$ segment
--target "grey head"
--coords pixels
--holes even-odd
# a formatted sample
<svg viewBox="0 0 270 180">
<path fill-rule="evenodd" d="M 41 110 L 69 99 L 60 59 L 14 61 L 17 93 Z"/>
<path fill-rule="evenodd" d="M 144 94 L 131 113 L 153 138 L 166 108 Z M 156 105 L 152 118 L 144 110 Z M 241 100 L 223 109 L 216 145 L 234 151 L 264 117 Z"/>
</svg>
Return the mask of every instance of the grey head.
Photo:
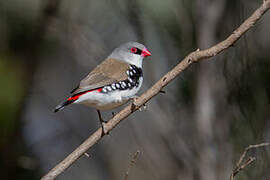
<svg viewBox="0 0 270 180">
<path fill-rule="evenodd" d="M 114 49 L 114 50 L 108 58 L 112 58 L 117 60 L 126 62 L 130 64 L 136 65 L 138 67 L 142 67 L 142 61 L 145 57 L 150 56 L 151 56 L 151 54 L 144 45 L 137 42 L 129 42 L 119 46 L 118 48 Z"/>
</svg>

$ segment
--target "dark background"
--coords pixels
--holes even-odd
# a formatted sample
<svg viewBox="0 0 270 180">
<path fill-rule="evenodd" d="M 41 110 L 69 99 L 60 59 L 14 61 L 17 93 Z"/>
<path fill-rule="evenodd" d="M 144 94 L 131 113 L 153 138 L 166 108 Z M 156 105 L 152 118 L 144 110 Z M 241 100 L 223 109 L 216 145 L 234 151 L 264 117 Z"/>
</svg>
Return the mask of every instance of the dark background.
<svg viewBox="0 0 270 180">
<path fill-rule="evenodd" d="M 0 2 L 0 131 L 0 179 L 38 179 L 71 152 L 99 127 L 96 111 L 80 105 L 71 106 L 56 114 L 52 112 L 53 108 L 69 95 L 70 90 L 76 86 L 79 80 L 104 59 L 116 47 L 125 42 L 136 41 L 144 43 L 153 54 L 144 61 L 144 83 L 141 93 L 151 86 L 185 56 L 198 48 L 205 49 L 224 39 L 260 6 L 262 0 L 141 0 L 134 1 L 116 0 L 57 0 L 9 0 Z M 83 156 L 57 179 L 78 179 L 82 180 L 123 179 L 134 153 L 139 150 L 140 154 L 135 165 L 131 168 L 129 179 L 160 180 L 203 180 L 228 179 L 233 168 L 245 147 L 270 140 L 270 34 L 270 15 L 268 11 L 258 23 L 231 48 L 211 59 L 191 66 L 174 81 L 165 88 L 166 94 L 160 94 L 149 102 L 146 111 L 137 112 L 132 115 L 89 151 L 90 158 Z M 257 157 L 257 161 L 239 174 L 238 179 L 270 179 L 270 149 L 263 148 L 250 153 Z M 104 112 L 104 117 L 109 120 L 111 112 Z"/>
</svg>

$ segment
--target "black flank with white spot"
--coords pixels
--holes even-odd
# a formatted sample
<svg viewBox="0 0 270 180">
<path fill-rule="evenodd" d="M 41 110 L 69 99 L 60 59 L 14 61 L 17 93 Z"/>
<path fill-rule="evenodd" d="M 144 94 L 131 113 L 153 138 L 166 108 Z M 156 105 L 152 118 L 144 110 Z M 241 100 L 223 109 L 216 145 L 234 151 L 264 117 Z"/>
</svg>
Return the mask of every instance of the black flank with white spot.
<svg viewBox="0 0 270 180">
<path fill-rule="evenodd" d="M 130 65 L 130 67 L 126 72 L 127 76 L 128 74 L 128 79 L 111 84 L 113 85 L 105 86 L 103 87 L 101 92 L 103 93 L 107 93 L 111 92 L 115 90 L 125 90 L 134 88 L 139 86 L 139 78 L 143 76 L 142 69 L 134 65 Z"/>
</svg>

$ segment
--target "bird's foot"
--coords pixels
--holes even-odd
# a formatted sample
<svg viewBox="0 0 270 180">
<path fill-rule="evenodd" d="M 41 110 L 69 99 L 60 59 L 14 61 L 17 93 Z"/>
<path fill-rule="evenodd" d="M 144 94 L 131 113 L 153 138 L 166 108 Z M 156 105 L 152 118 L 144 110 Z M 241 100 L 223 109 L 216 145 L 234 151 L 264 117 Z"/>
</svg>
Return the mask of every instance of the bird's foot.
<svg viewBox="0 0 270 180">
<path fill-rule="evenodd" d="M 135 96 L 131 96 L 133 97 L 131 98 L 133 102 L 133 103 L 140 97 L 136 95 L 133 95 Z"/>
<path fill-rule="evenodd" d="M 103 119 L 101 116 L 101 114 L 99 110 L 97 110 L 99 118 L 99 120 L 102 130 L 102 136 L 110 134 L 109 133 L 108 131 L 107 133 L 104 125 L 106 125 L 107 122 L 104 120 Z"/>
<path fill-rule="evenodd" d="M 101 121 L 102 134 L 102 136 L 107 135 L 109 135 L 109 131 L 108 133 L 105 128 L 106 122 L 104 120 L 102 123 Z"/>
</svg>

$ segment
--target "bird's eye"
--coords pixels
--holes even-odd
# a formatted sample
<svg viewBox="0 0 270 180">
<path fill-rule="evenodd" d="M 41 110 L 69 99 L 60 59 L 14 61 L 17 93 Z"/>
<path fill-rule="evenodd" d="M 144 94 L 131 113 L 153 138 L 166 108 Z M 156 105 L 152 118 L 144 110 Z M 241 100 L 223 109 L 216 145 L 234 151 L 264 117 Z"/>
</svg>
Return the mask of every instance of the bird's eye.
<svg viewBox="0 0 270 180">
<path fill-rule="evenodd" d="M 131 53 L 135 53 L 134 54 L 137 52 L 137 48 L 133 47 L 130 49 Z"/>
</svg>

